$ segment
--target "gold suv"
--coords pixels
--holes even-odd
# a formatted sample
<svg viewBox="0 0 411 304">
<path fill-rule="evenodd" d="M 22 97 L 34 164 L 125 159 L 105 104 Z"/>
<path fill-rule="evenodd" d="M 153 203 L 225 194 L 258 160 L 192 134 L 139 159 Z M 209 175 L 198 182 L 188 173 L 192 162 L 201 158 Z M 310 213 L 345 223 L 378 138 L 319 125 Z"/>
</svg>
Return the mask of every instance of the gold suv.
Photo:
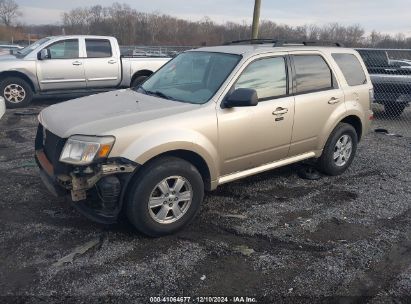
<svg viewBox="0 0 411 304">
<path fill-rule="evenodd" d="M 167 63 L 140 87 L 84 97 L 48 107 L 40 113 L 35 148 L 41 177 L 48 189 L 56 195 L 70 194 L 75 207 L 91 219 L 104 223 L 115 223 L 122 210 L 138 230 L 150 236 L 158 236 L 175 232 L 190 222 L 198 212 L 205 190 L 214 190 L 219 185 L 268 170 L 313 158 L 319 170 L 328 175 L 342 174 L 353 161 L 358 141 L 368 131 L 372 117 L 370 106 L 373 95 L 373 88 L 363 61 L 355 50 L 339 47 L 323 47 L 304 43 L 300 45 L 251 42 L 201 48 L 182 53 Z"/>
</svg>

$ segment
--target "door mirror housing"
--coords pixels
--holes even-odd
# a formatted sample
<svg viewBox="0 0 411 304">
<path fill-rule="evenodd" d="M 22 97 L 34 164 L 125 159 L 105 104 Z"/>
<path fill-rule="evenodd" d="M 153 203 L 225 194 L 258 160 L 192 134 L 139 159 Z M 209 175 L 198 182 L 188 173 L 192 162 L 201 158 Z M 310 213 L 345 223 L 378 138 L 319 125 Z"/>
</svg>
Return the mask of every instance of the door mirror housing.
<svg viewBox="0 0 411 304">
<path fill-rule="evenodd" d="M 224 108 L 241 107 L 256 106 L 258 103 L 258 96 L 256 90 L 247 88 L 239 88 L 230 93 L 229 93 L 228 97 L 227 95 L 223 104 Z"/>
<path fill-rule="evenodd" d="M 50 59 L 51 57 L 50 50 L 45 48 L 46 49 L 42 49 L 38 54 L 38 58 L 39 60 L 43 60 Z"/>
</svg>

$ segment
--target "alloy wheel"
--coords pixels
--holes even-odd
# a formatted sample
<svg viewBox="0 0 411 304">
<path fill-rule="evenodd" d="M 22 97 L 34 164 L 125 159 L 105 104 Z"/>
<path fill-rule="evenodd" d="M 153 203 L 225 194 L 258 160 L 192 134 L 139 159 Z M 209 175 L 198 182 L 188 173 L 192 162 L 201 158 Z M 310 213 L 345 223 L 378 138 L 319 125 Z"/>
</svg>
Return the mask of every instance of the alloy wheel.
<svg viewBox="0 0 411 304">
<path fill-rule="evenodd" d="M 193 196 L 193 192 L 192 187 L 188 180 L 181 176 L 171 176 L 164 179 L 156 185 L 152 191 L 148 201 L 148 207 L 150 215 L 156 222 L 163 224 L 170 224 L 180 219 L 189 209 Z"/>
<path fill-rule="evenodd" d="M 4 89 L 3 95 L 6 100 L 11 103 L 19 103 L 23 101 L 26 97 L 26 93 L 25 89 L 21 86 L 17 84 L 8 84 Z"/>
<path fill-rule="evenodd" d="M 350 158 L 352 151 L 352 139 L 349 135 L 345 134 L 338 139 L 336 144 L 334 150 L 333 158 L 336 165 L 340 167 L 344 166 L 348 161 Z"/>
</svg>

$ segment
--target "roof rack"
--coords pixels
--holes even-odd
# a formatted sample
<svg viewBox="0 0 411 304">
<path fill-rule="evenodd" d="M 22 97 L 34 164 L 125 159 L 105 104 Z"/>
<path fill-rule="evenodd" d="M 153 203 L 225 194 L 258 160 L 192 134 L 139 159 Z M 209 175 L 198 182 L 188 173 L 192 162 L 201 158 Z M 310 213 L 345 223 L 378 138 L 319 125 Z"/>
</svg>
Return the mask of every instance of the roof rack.
<svg viewBox="0 0 411 304">
<path fill-rule="evenodd" d="M 273 44 L 274 47 L 280 47 L 286 45 L 297 45 L 308 46 L 312 45 L 323 46 L 332 46 L 343 47 L 343 44 L 338 42 L 320 41 L 287 41 L 283 40 L 267 39 L 246 39 L 244 40 L 238 40 L 225 43 L 224 45 L 241 44 Z"/>
<path fill-rule="evenodd" d="M 328 46 L 344 47 L 344 45 L 343 44 L 339 42 L 325 41 L 302 41 L 304 42 L 300 42 L 305 46 L 311 45 Z"/>
<path fill-rule="evenodd" d="M 265 44 L 274 43 L 274 44 L 278 42 L 278 40 L 271 39 L 267 39 L 263 38 L 265 39 L 249 39 L 230 41 L 232 42 L 226 42 L 225 45 L 238 44 Z"/>
</svg>

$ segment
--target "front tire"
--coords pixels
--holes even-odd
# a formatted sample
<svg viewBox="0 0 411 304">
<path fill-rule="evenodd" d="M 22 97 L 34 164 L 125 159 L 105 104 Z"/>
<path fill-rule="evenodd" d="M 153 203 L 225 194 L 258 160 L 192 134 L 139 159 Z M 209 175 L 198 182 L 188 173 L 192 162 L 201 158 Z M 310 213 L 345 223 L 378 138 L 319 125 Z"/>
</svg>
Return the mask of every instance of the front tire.
<svg viewBox="0 0 411 304">
<path fill-rule="evenodd" d="M 190 163 L 181 159 L 174 157 L 162 157 L 148 164 L 139 172 L 130 186 L 126 201 L 126 214 L 131 223 L 141 232 L 152 237 L 157 237 L 173 233 L 181 229 L 191 222 L 199 210 L 204 194 L 204 184 L 201 176 L 197 169 Z"/>
<path fill-rule="evenodd" d="M 322 172 L 328 175 L 334 176 L 342 174 L 351 164 L 354 158 L 356 152 L 358 141 L 358 137 L 356 131 L 351 124 L 343 123 L 339 123 L 333 131 L 328 139 L 321 156 L 317 162 L 318 169 Z"/>
<path fill-rule="evenodd" d="M 9 108 L 21 108 L 26 106 L 30 104 L 33 98 L 33 91 L 30 85 L 24 80 L 20 78 L 16 77 L 8 77 L 3 80 L 0 84 L 0 92 L 1 96 L 5 99 L 6 107 Z"/>
</svg>

